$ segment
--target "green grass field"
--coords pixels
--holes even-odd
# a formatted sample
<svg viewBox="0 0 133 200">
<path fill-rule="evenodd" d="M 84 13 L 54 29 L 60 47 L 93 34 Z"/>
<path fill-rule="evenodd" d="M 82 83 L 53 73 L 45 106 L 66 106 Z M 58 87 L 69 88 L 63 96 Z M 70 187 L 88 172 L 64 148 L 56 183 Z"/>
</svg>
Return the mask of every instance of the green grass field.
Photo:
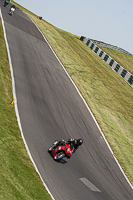
<svg viewBox="0 0 133 200">
<path fill-rule="evenodd" d="M 51 45 L 82 94 L 94 115 L 119 162 L 130 181 L 133 185 L 133 117 L 132 113 L 133 107 L 133 90 L 129 84 L 127 83 L 116 73 L 89 48 L 81 41 L 80 41 L 78 36 L 69 33 L 59 29 L 58 28 L 43 20 L 38 20 L 37 16 L 16 4 L 19 7 L 35 22 Z M 14 108 L 9 106 L 9 104 L 12 100 L 12 93 L 10 72 L 1 25 L 0 26 L 0 42 L 3 46 L 0 50 L 0 62 L 0 86 L 1 90 L 0 101 L 0 119 L 1 145 L 0 154 L 1 158 L 0 163 L 1 167 L 0 170 L 0 182 L 1 186 L 0 199 L 50 199 L 50 198 L 45 189 L 28 156 L 23 143 L 17 123 Z M 106 49 L 112 58 L 116 57 L 116 59 L 119 64 L 123 63 L 128 71 L 133 71 L 133 60 L 131 56 Z"/>
</svg>

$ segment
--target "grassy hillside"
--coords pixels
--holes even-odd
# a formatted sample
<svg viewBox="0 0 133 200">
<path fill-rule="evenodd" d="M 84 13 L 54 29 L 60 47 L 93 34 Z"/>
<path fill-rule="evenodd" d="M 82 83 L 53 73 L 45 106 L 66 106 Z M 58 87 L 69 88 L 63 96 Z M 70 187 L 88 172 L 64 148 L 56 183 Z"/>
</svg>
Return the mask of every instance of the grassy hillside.
<svg viewBox="0 0 133 200">
<path fill-rule="evenodd" d="M 79 40 L 79 37 L 58 29 L 47 22 L 43 20 L 38 20 L 36 15 L 35 15 L 18 5 L 23 11 L 31 17 L 44 34 L 77 86 L 81 92 L 92 111 L 109 143 L 114 153 L 132 184 L 133 182 L 133 126 L 133 119 L 132 115 L 133 105 L 133 89 L 116 73 L 89 48 L 84 43 Z M 12 99 L 12 93 L 10 73 L 1 25 L 0 26 L 0 42 L 3 46 L 0 50 L 0 62 L 0 87 L 2 92 L 0 98 L 0 116 L 1 148 L 0 153 L 1 157 L 0 164 L 2 166 L 0 170 L 1 178 L 0 177 L 1 188 L 0 199 L 48 199 L 50 198 L 43 186 L 38 175 L 35 171 L 33 166 L 27 155 L 20 133 L 17 123 L 14 110 L 9 104 Z M 127 62 L 125 54 L 123 54 L 125 63 Z M 131 64 L 133 67 L 133 62 L 131 58 Z"/>
</svg>

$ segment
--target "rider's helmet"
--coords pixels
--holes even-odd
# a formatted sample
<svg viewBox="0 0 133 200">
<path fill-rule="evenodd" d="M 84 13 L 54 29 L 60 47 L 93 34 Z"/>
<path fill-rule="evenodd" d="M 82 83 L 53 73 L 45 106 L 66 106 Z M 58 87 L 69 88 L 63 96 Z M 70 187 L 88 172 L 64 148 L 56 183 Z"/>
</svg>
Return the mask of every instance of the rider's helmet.
<svg viewBox="0 0 133 200">
<path fill-rule="evenodd" d="M 78 140 L 77 138 L 77 144 L 78 146 L 82 145 L 83 141 L 80 137 Z"/>
</svg>

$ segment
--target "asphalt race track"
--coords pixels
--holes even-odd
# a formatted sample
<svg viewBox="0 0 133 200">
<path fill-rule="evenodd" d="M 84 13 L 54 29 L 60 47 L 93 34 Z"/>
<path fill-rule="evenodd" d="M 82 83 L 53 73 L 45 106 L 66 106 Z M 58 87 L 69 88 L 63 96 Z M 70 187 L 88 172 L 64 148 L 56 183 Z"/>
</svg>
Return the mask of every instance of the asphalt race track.
<svg viewBox="0 0 133 200">
<path fill-rule="evenodd" d="M 123 175 L 114 158 L 103 138 L 90 113 L 70 79 L 39 31 L 29 18 L 19 9 L 16 10 L 13 16 L 8 15 L 9 4 L 7 8 L 3 7 L 3 0 L 0 0 L 0 5 L 2 14 L 13 67 L 17 100 L 17 104 L 24 136 L 33 159 L 43 179 L 53 196 L 57 200 L 133 200 L 133 190 Z M 83 137 L 84 143 L 72 157 L 71 159 L 64 159 L 65 163 L 58 163 L 54 161 L 47 151 L 47 150 L 56 139 L 80 138 L 78 137 Z"/>
</svg>

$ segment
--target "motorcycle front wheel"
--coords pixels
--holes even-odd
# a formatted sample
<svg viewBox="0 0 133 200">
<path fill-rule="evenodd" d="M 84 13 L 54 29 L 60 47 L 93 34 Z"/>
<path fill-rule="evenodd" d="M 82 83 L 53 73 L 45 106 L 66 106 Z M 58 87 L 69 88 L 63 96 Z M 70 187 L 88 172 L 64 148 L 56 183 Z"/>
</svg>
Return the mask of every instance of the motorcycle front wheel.
<svg viewBox="0 0 133 200">
<path fill-rule="evenodd" d="M 52 145 L 48 150 L 48 152 L 51 152 L 52 150 Z"/>
</svg>

